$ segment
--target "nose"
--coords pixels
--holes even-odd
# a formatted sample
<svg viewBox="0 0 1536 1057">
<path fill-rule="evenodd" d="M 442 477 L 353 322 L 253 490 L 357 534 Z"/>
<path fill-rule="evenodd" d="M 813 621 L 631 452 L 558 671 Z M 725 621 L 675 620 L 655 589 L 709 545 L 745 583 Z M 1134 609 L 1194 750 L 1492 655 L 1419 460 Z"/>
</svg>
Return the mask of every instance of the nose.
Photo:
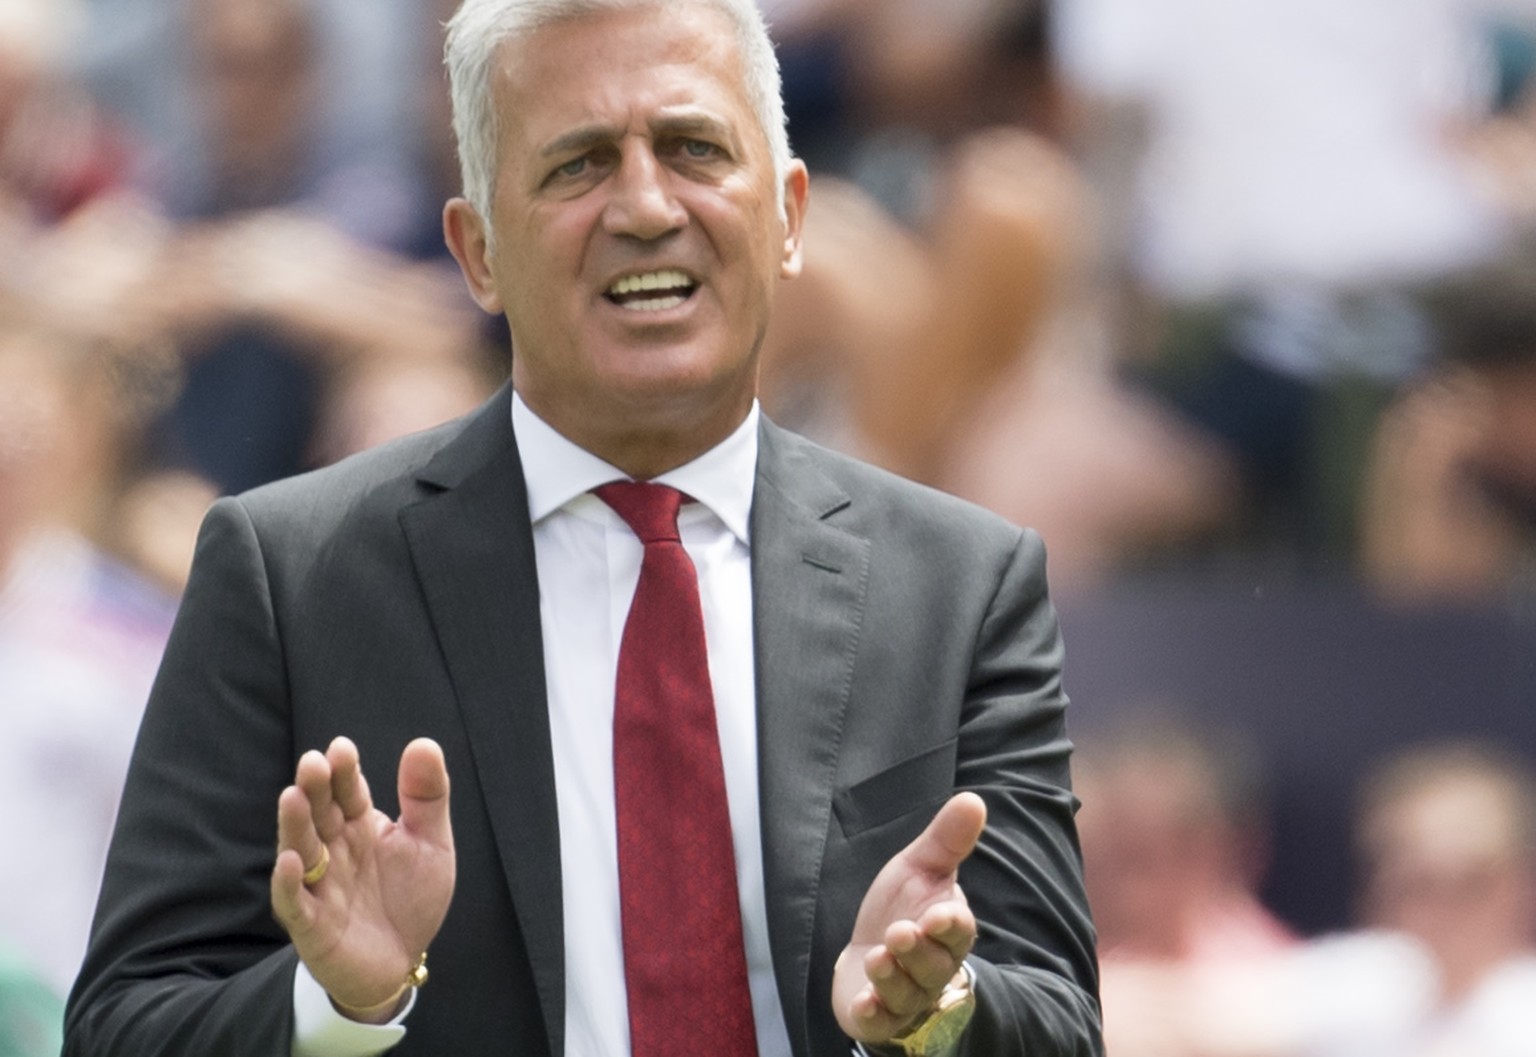
<svg viewBox="0 0 1536 1057">
<path fill-rule="evenodd" d="M 687 222 L 687 212 L 669 189 L 669 174 L 649 144 L 630 141 L 622 152 L 618 170 L 612 182 L 612 193 L 605 207 L 604 227 L 611 234 L 631 237 L 644 241 L 652 241 L 682 228 Z"/>
</svg>

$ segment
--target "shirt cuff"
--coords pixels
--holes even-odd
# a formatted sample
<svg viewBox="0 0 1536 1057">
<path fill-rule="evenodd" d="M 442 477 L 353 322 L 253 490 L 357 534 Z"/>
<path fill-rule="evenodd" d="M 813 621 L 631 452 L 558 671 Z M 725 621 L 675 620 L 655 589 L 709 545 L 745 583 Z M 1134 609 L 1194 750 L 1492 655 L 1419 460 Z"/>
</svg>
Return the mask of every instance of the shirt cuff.
<svg viewBox="0 0 1536 1057">
<path fill-rule="evenodd" d="M 292 1057 L 375 1057 L 399 1044 L 406 1032 L 403 1022 L 416 1001 L 416 989 L 411 988 L 404 1009 L 386 1025 L 364 1024 L 348 1019 L 336 1010 L 324 988 L 315 980 L 306 966 L 300 961 L 295 972 L 293 995 L 294 1015 L 294 1035 L 291 1048 Z"/>
</svg>

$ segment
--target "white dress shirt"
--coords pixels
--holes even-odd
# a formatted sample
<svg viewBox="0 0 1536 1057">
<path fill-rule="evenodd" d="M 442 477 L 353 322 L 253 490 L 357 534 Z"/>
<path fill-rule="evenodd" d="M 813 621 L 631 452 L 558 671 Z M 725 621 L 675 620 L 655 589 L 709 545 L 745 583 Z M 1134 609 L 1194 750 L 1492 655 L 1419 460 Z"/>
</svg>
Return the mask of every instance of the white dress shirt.
<svg viewBox="0 0 1536 1057">
<path fill-rule="evenodd" d="M 589 490 L 627 475 L 556 433 L 514 394 L 512 415 L 528 492 L 537 567 L 560 834 L 565 941 L 566 1051 L 572 1057 L 628 1057 L 630 1050 L 621 936 L 612 758 L 612 720 L 619 644 L 639 574 L 643 547 L 628 526 Z M 759 412 L 756 406 L 732 436 L 694 461 L 655 478 L 698 500 L 683 507 L 678 520 L 682 541 L 698 573 L 708 656 L 732 826 L 749 975 L 760 1057 L 789 1057 L 790 1047 L 773 971 L 768 938 L 758 797 L 749 519 L 756 468 Z M 356 1025 L 335 1013 L 323 991 L 301 964 L 295 983 L 295 1057 L 371 1057 L 400 1041 L 409 1009 L 391 1026 Z"/>
</svg>

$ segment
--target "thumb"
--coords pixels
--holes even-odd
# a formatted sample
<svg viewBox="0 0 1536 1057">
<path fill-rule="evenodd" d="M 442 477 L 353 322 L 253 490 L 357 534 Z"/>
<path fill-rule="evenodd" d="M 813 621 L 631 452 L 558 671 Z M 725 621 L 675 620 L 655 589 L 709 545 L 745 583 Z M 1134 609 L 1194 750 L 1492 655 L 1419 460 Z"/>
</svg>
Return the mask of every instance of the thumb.
<svg viewBox="0 0 1536 1057">
<path fill-rule="evenodd" d="M 902 853 L 912 867 L 922 872 L 938 876 L 953 874 L 974 849 L 985 826 L 986 810 L 984 801 L 975 793 L 961 792 L 950 798 L 925 829 Z"/>
<path fill-rule="evenodd" d="M 401 810 L 400 824 L 423 838 L 441 844 L 451 843 L 451 828 L 449 818 L 449 779 L 443 750 L 434 740 L 420 737 L 407 745 L 401 757 L 398 774 L 398 793 Z"/>
</svg>

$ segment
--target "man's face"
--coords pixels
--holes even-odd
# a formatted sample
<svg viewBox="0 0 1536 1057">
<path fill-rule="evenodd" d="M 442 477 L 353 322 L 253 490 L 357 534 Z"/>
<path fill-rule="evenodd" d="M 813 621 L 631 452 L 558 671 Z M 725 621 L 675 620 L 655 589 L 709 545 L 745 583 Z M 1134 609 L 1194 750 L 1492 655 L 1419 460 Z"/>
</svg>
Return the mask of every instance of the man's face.
<svg viewBox="0 0 1536 1057">
<path fill-rule="evenodd" d="M 660 472 L 703 451 L 739 425 L 755 394 L 757 357 L 778 280 L 798 273 L 800 221 L 806 196 L 805 170 L 797 162 L 785 179 L 785 209 L 781 215 L 769 146 L 746 94 L 733 26 L 725 15 L 700 4 L 665 4 L 589 16 L 553 24 L 503 46 L 492 88 L 501 128 L 491 223 L 495 249 L 488 252 L 473 211 L 463 202 L 449 203 L 448 236 L 482 307 L 507 314 L 513 339 L 513 380 L 525 401 L 558 431 L 640 477 Z"/>
</svg>

